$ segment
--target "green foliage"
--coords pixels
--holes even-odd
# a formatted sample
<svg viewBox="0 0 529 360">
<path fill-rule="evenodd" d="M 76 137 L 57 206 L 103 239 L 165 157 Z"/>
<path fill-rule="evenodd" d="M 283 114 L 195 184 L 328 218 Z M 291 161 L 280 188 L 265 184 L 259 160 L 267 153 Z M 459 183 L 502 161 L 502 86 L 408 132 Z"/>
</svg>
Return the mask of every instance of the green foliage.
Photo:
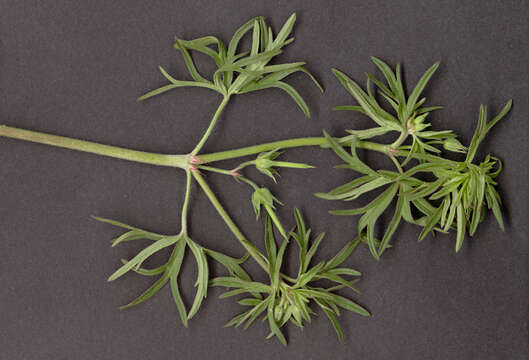
<svg viewBox="0 0 529 360">
<path fill-rule="evenodd" d="M 241 26 L 235 33 L 227 46 L 219 39 L 213 36 L 208 36 L 190 40 L 175 39 L 174 48 L 181 52 L 192 81 L 186 81 L 178 80 L 169 74 L 160 66 L 161 73 L 168 80 L 169 84 L 148 92 L 137 100 L 144 100 L 176 88 L 185 87 L 200 87 L 210 89 L 228 97 L 234 94 L 241 94 L 271 88 L 278 88 L 286 92 L 296 103 L 306 116 L 310 118 L 310 111 L 305 101 L 293 87 L 283 81 L 286 77 L 297 72 L 302 72 L 308 75 L 319 88 L 323 91 L 322 87 L 304 66 L 305 62 L 299 62 L 268 65 L 272 60 L 282 53 L 284 47 L 293 42 L 294 38 L 290 37 L 297 16 L 293 14 L 285 23 L 278 34 L 274 36 L 272 29 L 267 25 L 263 17 L 256 17 Z M 207 79 L 200 74 L 191 56 L 192 50 L 206 55 L 214 61 L 217 68 L 211 79 Z M 238 52 L 241 39 L 246 35 L 252 33 L 251 51 Z"/>
<path fill-rule="evenodd" d="M 311 261 L 325 234 L 320 234 L 314 241 L 310 241 L 311 230 L 307 228 L 299 210 L 295 209 L 296 229 L 289 234 L 295 241 L 299 248 L 299 270 L 295 278 L 284 275 L 281 271 L 288 242 L 283 240 L 278 249 L 273 232 L 271 217 L 267 216 L 264 235 L 269 278 L 269 284 L 252 281 L 234 274 L 227 277 L 219 277 L 212 279 L 210 285 L 224 287 L 229 289 L 221 298 L 244 294 L 250 295 L 237 302 L 249 309 L 231 319 L 226 325 L 237 327 L 243 325 L 246 330 L 259 316 L 263 315 L 263 320 L 267 320 L 270 332 L 267 338 L 275 336 L 286 346 L 286 340 L 280 329 L 289 322 L 302 329 L 305 323 L 310 323 L 313 312 L 310 305 L 317 305 L 327 315 L 339 338 L 343 339 L 343 333 L 337 319 L 340 314 L 340 308 L 365 316 L 371 316 L 367 310 L 353 301 L 335 293 L 335 291 L 344 288 L 349 288 L 357 292 L 353 285 L 356 280 L 347 280 L 344 276 L 359 277 L 360 273 L 353 269 L 341 266 L 350 255 L 359 243 L 359 238 L 347 244 L 338 254 L 328 261 L 322 261 L 311 267 Z M 325 288 L 313 283 L 319 280 L 325 280 L 336 285 Z"/>
<path fill-rule="evenodd" d="M 296 103 L 306 116 L 310 115 L 308 106 L 295 89 L 283 80 L 291 74 L 301 72 L 307 74 L 321 90 L 320 85 L 304 67 L 304 62 L 277 64 L 275 59 L 293 39 L 291 35 L 295 19 L 293 14 L 275 36 L 262 17 L 251 19 L 237 30 L 227 45 L 213 35 L 191 40 L 175 39 L 174 46 L 182 55 L 191 80 L 177 80 L 160 67 L 160 72 L 170 83 L 139 97 L 144 100 L 179 87 L 201 87 L 219 92 L 223 98 L 207 129 L 193 150 L 186 154 L 166 155 L 126 149 L 0 125 L 0 135 L 150 164 L 168 166 L 186 171 L 185 193 L 181 215 L 181 231 L 176 235 L 162 235 L 111 220 L 96 217 L 100 221 L 125 229 L 124 233 L 112 241 L 112 246 L 138 240 L 148 241 L 147 246 L 131 259 L 122 261 L 122 265 L 107 280 L 113 281 L 131 272 L 156 279 L 153 284 L 138 297 L 121 308 L 127 308 L 145 302 L 168 283 L 180 318 L 184 326 L 197 313 L 207 295 L 209 285 L 229 288 L 221 297 L 226 298 L 243 294 L 247 296 L 237 302 L 248 309 L 230 321 L 227 326 L 250 326 L 259 316 L 268 321 L 269 335 L 286 344 L 286 339 L 281 330 L 288 322 L 300 327 L 309 324 L 317 306 L 325 313 L 341 340 L 344 334 L 337 321 L 341 308 L 367 317 L 370 313 L 357 303 L 338 294 L 338 289 L 357 291 L 354 285 L 361 273 L 343 265 L 360 242 L 367 243 L 373 256 L 378 259 L 385 250 L 391 247 L 391 241 L 402 221 L 415 224 L 422 228 L 419 237 L 420 242 L 430 233 L 456 231 L 456 251 L 460 250 L 467 232 L 472 236 L 485 215 L 485 207 L 491 209 L 501 229 L 503 225 L 496 179 L 502 168 L 501 161 L 488 154 L 481 163 L 475 159 L 478 147 L 492 127 L 508 113 L 512 104 L 511 100 L 498 115 L 488 122 L 486 107 L 481 106 L 476 131 L 467 149 L 451 130 L 432 131 L 429 121 L 430 113 L 442 107 L 425 105 L 427 99 L 421 95 L 440 64 L 435 64 L 426 71 L 407 97 L 399 64 L 394 70 L 378 58 L 371 58 L 386 80 L 382 81 L 369 73 L 365 90 L 339 70 L 332 71 L 356 101 L 355 105 L 337 106 L 335 110 L 353 110 L 367 116 L 377 124 L 372 128 L 361 130 L 346 130 L 347 136 L 335 139 L 324 132 L 324 136 L 283 140 L 205 155 L 199 153 L 232 96 L 274 87 L 285 91 Z M 326 235 L 321 234 L 313 238 L 299 211 L 295 210 L 295 230 L 287 232 L 276 213 L 276 204 L 281 204 L 269 189 L 243 176 L 240 171 L 247 166 L 255 166 L 258 172 L 275 180 L 280 167 L 307 169 L 311 165 L 277 160 L 282 150 L 302 146 L 329 146 L 345 164 L 339 166 L 362 174 L 349 182 L 318 196 L 330 200 L 353 201 L 373 191 L 380 191 L 375 199 L 359 208 L 330 211 L 337 215 L 360 215 L 356 239 L 349 242 L 331 259 L 314 264 L 315 254 Z M 187 231 L 188 208 L 193 178 L 247 254 L 238 259 L 206 248 L 192 240 Z M 200 171 L 222 174 L 252 186 L 251 206 L 258 217 L 265 215 L 264 252 L 247 239 L 223 206 Z M 197 267 L 196 294 L 192 303 L 186 306 L 180 294 L 179 281 L 181 266 L 188 248 Z M 392 160 L 396 170 L 375 169 L 357 155 L 357 148 L 382 152 Z M 290 238 L 294 240 L 299 250 L 297 275 L 291 278 L 282 271 Z M 216 69 L 210 78 L 202 76 L 194 63 L 191 52 L 204 53 L 216 63 Z M 264 283 L 254 281 L 241 265 L 250 257 L 268 274 L 268 281 Z M 231 170 L 205 165 L 210 162 L 244 157 L 257 154 L 255 159 L 243 163 Z M 210 280 L 208 257 L 223 265 L 230 274 Z M 380 240 L 376 236 L 377 225 L 394 202 L 396 209 Z M 143 267 L 151 255 L 169 250 L 166 264 L 153 268 Z M 381 144 L 365 140 L 393 133 L 399 135 L 392 144 Z M 463 162 L 443 158 L 441 148 L 454 153 L 467 153 Z M 243 36 L 252 36 L 249 51 L 241 51 L 238 46 Z M 274 228 L 282 235 L 281 244 L 276 243 Z M 383 106 L 377 100 L 381 98 L 388 103 Z"/>
<path fill-rule="evenodd" d="M 207 295 L 207 290 L 209 278 L 209 271 L 206 256 L 210 251 L 205 249 L 193 241 L 185 234 L 170 236 L 151 233 L 113 220 L 95 217 L 96 220 L 102 221 L 120 227 L 129 229 L 130 230 L 116 239 L 113 244 L 116 244 L 118 240 L 124 241 L 135 240 L 153 240 L 154 242 L 138 253 L 136 256 L 129 260 L 122 260 L 123 265 L 110 276 L 108 281 L 113 281 L 122 276 L 131 270 L 143 276 L 152 276 L 161 275 L 156 282 L 137 298 L 129 303 L 120 307 L 123 309 L 137 305 L 149 299 L 154 295 L 169 282 L 174 300 L 177 306 L 182 323 L 187 327 L 187 321 L 195 315 L 199 308 L 203 300 Z M 187 247 L 190 249 L 197 263 L 198 273 L 196 284 L 197 289 L 194 301 L 188 313 L 179 292 L 178 283 L 178 278 L 182 261 Z M 155 269 L 146 269 L 141 267 L 144 261 L 148 259 L 153 254 L 172 245 L 173 249 L 171 256 L 165 264 Z"/>
<path fill-rule="evenodd" d="M 384 191 L 368 204 L 360 208 L 330 211 L 336 215 L 362 215 L 358 223 L 358 234 L 366 237 L 372 255 L 378 259 L 387 247 L 399 224 L 404 221 L 423 227 L 418 239 L 422 241 L 430 232 L 447 232 L 451 229 L 457 230 L 455 250 L 460 251 L 466 232 L 472 237 L 484 216 L 485 208 L 491 209 L 501 229 L 504 228 L 500 208 L 500 198 L 495 188 L 497 184 L 494 180 L 501 171 L 501 162 L 490 154 L 479 164 L 473 162 L 478 147 L 492 127 L 510 111 L 511 100 L 495 118 L 487 122 L 486 107 L 481 105 L 477 128 L 468 149 L 461 144 L 451 130 L 437 131 L 425 130 L 431 126 L 427 121 L 430 112 L 441 107 L 422 107 L 427 99 L 419 97 L 438 66 L 438 62 L 427 70 L 410 95 L 406 98 L 398 64 L 395 73 L 387 64 L 376 58 L 372 59 L 387 80 L 385 84 L 368 73 L 367 92 L 339 70 L 332 70 L 337 78 L 353 96 L 359 105 L 341 106 L 336 109 L 358 111 L 370 117 L 379 126 L 366 130 L 348 130 L 349 135 L 335 140 L 325 133 L 329 147 L 345 162 L 344 166 L 363 175 L 326 193 L 315 194 L 323 199 L 352 201 L 369 192 L 384 188 Z M 374 170 L 357 157 L 355 149 L 359 146 L 385 152 L 395 164 L 396 171 Z M 375 224 L 392 202 L 396 202 L 395 211 L 379 243 L 375 238 Z M 366 145 L 362 140 L 376 137 L 390 132 L 400 133 L 397 140 L 391 144 Z M 371 89 L 370 82 L 375 84 L 379 93 L 393 109 L 395 114 L 388 113 L 379 105 Z M 453 161 L 443 157 L 438 145 L 449 151 L 467 153 L 465 161 Z M 423 173 L 434 176 L 434 181 L 424 181 Z M 344 149 L 344 145 L 350 145 L 349 152 Z M 420 213 L 419 217 L 412 216 L 415 211 Z M 411 145 L 404 142 L 411 137 Z M 400 162 L 397 157 L 405 158 Z"/>
<path fill-rule="evenodd" d="M 207 88 L 222 94 L 224 98 L 202 139 L 188 157 L 186 196 L 182 213 L 182 230 L 179 235 L 167 236 L 150 232 L 111 220 L 97 219 L 128 230 L 112 242 L 114 246 L 124 242 L 143 239 L 153 241 L 130 260 L 123 260 L 123 265 L 108 279 L 112 281 L 131 271 L 143 276 L 158 277 L 154 284 L 136 299 L 121 308 L 127 308 L 144 302 L 169 283 L 181 319 L 184 325 L 196 314 L 207 294 L 208 285 L 231 288 L 220 297 L 225 298 L 245 293 L 250 297 L 238 301 L 251 309 L 230 321 L 228 325 L 239 325 L 245 322 L 247 327 L 262 314 L 268 319 L 270 334 L 286 345 L 286 340 L 280 329 L 289 321 L 300 327 L 311 320 L 311 304 L 319 306 L 327 316 L 341 339 L 344 335 L 337 321 L 341 308 L 369 317 L 368 311 L 354 302 L 335 293 L 338 289 L 349 288 L 358 293 L 347 276 L 357 277 L 361 274 L 356 270 L 340 266 L 349 256 L 360 241 L 360 237 L 348 244 L 333 258 L 311 267 L 311 261 L 325 234 L 318 235 L 314 241 L 310 243 L 310 229 L 307 229 L 299 211 L 295 210 L 296 230 L 288 234 L 277 215 L 275 205 L 280 202 L 268 189 L 241 175 L 240 171 L 247 166 L 255 166 L 258 171 L 276 181 L 277 168 L 284 167 L 301 169 L 314 168 L 309 165 L 278 160 L 280 147 L 259 153 L 254 160 L 244 162 L 234 169 L 228 170 L 203 165 L 197 154 L 209 136 L 214 125 L 231 96 L 272 87 L 280 88 L 289 94 L 306 115 L 310 115 L 308 107 L 295 89 L 282 80 L 296 72 L 304 72 L 321 88 L 319 84 L 305 68 L 303 62 L 269 65 L 270 61 L 282 52 L 283 47 L 294 41 L 290 37 L 296 16 L 292 14 L 274 39 L 272 30 L 261 17 L 254 18 L 239 28 L 227 47 L 217 37 L 209 36 L 193 40 L 175 39 L 175 48 L 180 51 L 192 80 L 177 80 L 160 67 L 161 72 L 170 84 L 144 94 L 139 100 L 147 99 L 175 88 L 191 86 Z M 248 253 L 239 259 L 203 247 L 195 242 L 187 235 L 186 225 L 191 175 L 195 178 L 219 214 Z M 247 240 L 232 220 L 205 180 L 200 174 L 199 170 L 225 174 L 249 184 L 253 189 L 251 203 L 258 220 L 264 207 L 265 213 L 265 254 Z M 186 249 L 190 250 L 197 265 L 196 296 L 191 306 L 187 307 L 180 295 L 178 277 Z M 294 238 L 299 247 L 300 267 L 296 278 L 291 278 L 281 273 L 289 238 Z M 218 68 L 210 80 L 200 74 L 191 56 L 192 50 L 202 53 L 212 58 Z M 255 282 L 241 266 L 250 256 L 257 261 L 269 275 L 270 284 Z M 174 250 L 164 265 L 148 270 L 141 266 L 152 254 L 170 247 Z M 219 262 L 228 270 L 229 276 L 215 278 L 210 281 L 207 257 Z M 251 51 L 238 52 L 239 43 L 244 35 L 252 33 Z M 278 248 L 273 232 L 273 225 L 283 237 L 283 241 Z M 335 283 L 332 287 L 326 288 L 314 285 L 315 281 Z"/>
</svg>

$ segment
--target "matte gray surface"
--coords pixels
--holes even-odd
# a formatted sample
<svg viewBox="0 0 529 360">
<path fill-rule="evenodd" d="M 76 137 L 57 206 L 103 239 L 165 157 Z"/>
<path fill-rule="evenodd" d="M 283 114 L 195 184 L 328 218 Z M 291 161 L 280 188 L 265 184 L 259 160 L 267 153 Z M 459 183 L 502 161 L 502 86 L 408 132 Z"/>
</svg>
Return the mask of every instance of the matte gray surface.
<svg viewBox="0 0 529 360">
<path fill-rule="evenodd" d="M 473 239 L 467 241 L 459 254 L 454 254 L 454 234 L 417 243 L 418 228 L 406 225 L 398 230 L 394 248 L 377 264 L 363 246 L 348 262 L 364 273 L 357 299 L 374 313 L 370 320 L 346 313 L 340 318 L 347 336 L 341 345 L 324 315 L 303 330 L 288 328 L 289 347 L 264 339 L 268 330 L 259 323 L 247 331 L 221 328 L 241 308 L 231 300 L 218 300 L 219 291 L 213 289 L 188 330 L 181 326 L 168 287 L 146 304 L 123 312 L 117 309 L 147 287 L 151 281 L 131 274 L 109 285 L 105 279 L 119 264 L 119 258 L 133 255 L 139 248 L 133 244 L 111 249 L 108 241 L 120 231 L 89 219 L 91 214 L 114 218 L 159 232 L 177 232 L 184 178 L 176 171 L 0 138 L 0 255 L 0 359 L 204 359 L 208 358 L 361 359 L 528 359 L 528 176 L 529 94 L 527 66 L 529 60 L 528 1 L 361 1 L 226 1 L 0 1 L 0 120 L 10 125 L 148 151 L 182 153 L 192 149 L 221 99 L 211 91 L 194 89 L 174 91 L 144 103 L 136 103 L 136 96 L 165 83 L 156 66 L 161 65 L 178 78 L 187 78 L 181 57 L 171 47 L 174 34 L 186 39 L 212 34 L 227 41 L 238 26 L 255 15 L 265 15 L 277 29 L 292 11 L 297 11 L 296 40 L 282 56 L 282 61 L 305 60 L 327 89 L 323 95 L 301 74 L 290 79 L 307 101 L 314 115 L 307 120 L 290 99 L 277 89 L 238 97 L 231 102 L 204 151 L 210 152 L 278 139 L 319 134 L 323 128 L 337 135 L 345 128 L 365 128 L 370 122 L 359 114 L 331 112 L 333 106 L 353 102 L 329 71 L 334 66 L 363 82 L 364 72 L 376 70 L 368 57 L 374 54 L 393 64 L 402 61 L 406 79 L 411 85 L 436 60 L 443 61 L 427 92 L 431 104 L 442 104 L 447 108 L 431 117 L 436 129 L 456 129 L 467 144 L 472 135 L 480 103 L 487 103 L 494 113 L 510 98 L 515 99 L 511 115 L 494 130 L 479 153 L 492 152 L 504 160 L 505 169 L 499 180 L 508 227 L 503 234 L 489 214 Z M 314 231 L 329 233 L 320 256 L 330 256 L 354 235 L 356 220 L 328 216 L 327 210 L 339 205 L 314 198 L 310 193 L 327 190 L 347 180 L 352 174 L 329 167 L 339 162 L 332 153 L 312 148 L 288 151 L 286 158 L 313 162 L 319 167 L 312 171 L 283 171 L 279 188 L 266 182 L 287 205 L 280 212 L 289 218 L 294 205 L 304 210 Z M 204 196 L 194 190 L 191 211 L 191 234 L 197 242 L 236 255 L 243 252 Z M 221 176 L 206 176 L 246 234 L 259 243 L 262 231 L 250 209 L 249 189 Z M 194 263 L 186 260 L 182 286 L 187 303 L 193 298 Z"/>
</svg>

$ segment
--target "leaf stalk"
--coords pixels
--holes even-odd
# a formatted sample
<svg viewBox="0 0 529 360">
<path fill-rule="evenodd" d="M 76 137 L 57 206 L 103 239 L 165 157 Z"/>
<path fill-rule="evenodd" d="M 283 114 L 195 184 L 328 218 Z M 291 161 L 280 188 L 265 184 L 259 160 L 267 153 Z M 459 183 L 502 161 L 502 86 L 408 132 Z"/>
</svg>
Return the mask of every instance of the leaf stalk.
<svg viewBox="0 0 529 360">
<path fill-rule="evenodd" d="M 265 256 L 249 241 L 246 238 L 241 231 L 233 221 L 202 176 L 198 171 L 194 170 L 191 173 L 202 189 L 216 210 L 234 235 L 248 252 L 267 273 L 269 269 L 268 261 Z"/>
</svg>

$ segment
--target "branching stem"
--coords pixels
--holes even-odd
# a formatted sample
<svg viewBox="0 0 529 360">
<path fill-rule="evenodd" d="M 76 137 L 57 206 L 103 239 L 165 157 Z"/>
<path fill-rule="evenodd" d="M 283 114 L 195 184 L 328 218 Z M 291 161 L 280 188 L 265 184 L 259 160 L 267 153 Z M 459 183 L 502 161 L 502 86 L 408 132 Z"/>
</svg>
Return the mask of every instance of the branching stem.
<svg viewBox="0 0 529 360">
<path fill-rule="evenodd" d="M 0 125 L 0 136 L 23 140 L 90 153 L 153 165 L 179 168 L 187 170 L 189 165 L 190 154 L 165 154 L 146 152 L 107 145 L 82 140 L 59 136 L 2 125 Z M 272 142 L 230 150 L 207 154 L 199 155 L 200 163 L 204 164 L 224 160 L 242 157 L 276 149 L 281 149 L 311 146 L 327 147 L 326 139 L 322 137 L 304 137 Z M 356 147 L 388 154 L 390 148 L 393 156 L 406 157 L 410 153 L 406 150 L 396 150 L 387 145 L 364 141 L 356 141 Z M 212 131 L 214 125 L 228 101 L 226 96 L 218 109 L 201 141 L 195 148 L 200 150 Z M 431 161 L 452 161 L 433 155 L 428 154 L 423 156 Z M 347 145 L 340 138 L 336 138 L 337 141 Z M 414 157 L 420 158 L 422 156 L 418 155 Z"/>
<path fill-rule="evenodd" d="M 185 170 L 189 169 L 190 154 L 165 154 L 146 152 L 107 145 L 82 140 L 59 136 L 2 125 L 0 125 L 0 136 L 28 141 L 85 152 L 132 161 L 154 165 L 180 168 Z M 201 155 L 199 157 L 201 164 L 242 157 L 276 149 L 281 149 L 311 146 L 327 147 L 326 139 L 322 137 L 308 137 L 304 138 L 297 138 L 272 142 L 230 150 Z M 393 156 L 406 157 L 410 151 L 391 149 L 392 146 L 365 141 L 356 141 L 356 147 L 388 154 L 390 148 Z M 422 155 L 418 154 L 413 157 L 434 161 L 454 162 L 437 156 L 428 154 Z M 227 96 L 219 107 L 207 131 L 211 132 L 215 123 L 227 102 Z M 199 144 L 196 148 L 200 149 L 210 135 L 206 133 Z M 347 145 L 340 138 L 336 138 L 337 141 Z"/>
</svg>

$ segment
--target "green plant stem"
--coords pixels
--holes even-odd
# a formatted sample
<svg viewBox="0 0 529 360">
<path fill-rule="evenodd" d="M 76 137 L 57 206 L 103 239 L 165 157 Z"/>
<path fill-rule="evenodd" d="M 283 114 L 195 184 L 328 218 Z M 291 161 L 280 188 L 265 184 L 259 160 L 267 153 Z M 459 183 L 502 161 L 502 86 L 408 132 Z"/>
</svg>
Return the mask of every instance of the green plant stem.
<svg viewBox="0 0 529 360">
<path fill-rule="evenodd" d="M 272 142 L 230 150 L 200 155 L 198 156 L 201 164 L 205 164 L 217 161 L 232 159 L 246 156 L 277 149 L 293 148 L 297 147 L 318 146 L 327 148 L 327 140 L 323 137 L 309 137 L 305 138 L 297 138 Z M 382 144 L 359 140 L 355 143 L 355 147 L 383 153 L 389 156 L 407 157 L 410 151 L 406 150 L 398 150 L 387 144 Z M 426 160 L 435 162 L 436 161 L 451 163 L 455 165 L 459 164 L 458 162 L 446 159 L 435 155 L 427 154 L 415 154 L 414 158 Z M 351 144 L 341 138 L 333 138 L 338 142 L 344 146 Z M 247 163 L 253 163 L 252 161 Z"/>
<path fill-rule="evenodd" d="M 327 147 L 327 140 L 323 137 L 308 137 L 304 138 L 297 138 L 273 142 L 257 145 L 245 147 L 237 149 L 219 152 L 209 154 L 199 155 L 200 160 L 202 164 L 223 160 L 242 157 L 276 149 L 280 149 L 310 146 L 318 146 Z M 364 141 L 357 141 L 356 146 L 358 147 L 380 152 L 387 153 L 388 149 L 387 145 L 380 144 Z M 408 151 L 399 151 L 398 154 L 403 153 L 401 156 L 406 156 Z M 340 137 L 335 139 L 340 142 Z"/>
<path fill-rule="evenodd" d="M 227 170 L 209 166 L 202 165 L 198 165 L 197 167 L 198 169 L 221 174 L 231 176 L 235 176 L 233 170 Z"/>
<path fill-rule="evenodd" d="M 225 95 L 222 101 L 216 111 L 206 131 L 203 136 L 199 142 L 192 151 L 190 155 L 195 155 L 200 151 L 212 132 L 215 125 L 223 111 L 225 107 L 228 103 L 230 96 L 229 95 Z"/>
<path fill-rule="evenodd" d="M 255 154 L 280 148 L 282 149 L 287 148 L 310 146 L 319 146 L 326 145 L 326 139 L 322 137 L 309 137 L 305 138 L 298 138 L 267 143 L 231 150 L 213 153 L 209 154 L 199 155 L 200 160 L 202 164 L 217 161 L 241 157 Z"/>
<path fill-rule="evenodd" d="M 0 136 L 23 140 L 65 148 L 121 159 L 143 163 L 154 165 L 163 166 L 175 167 L 184 169 L 188 167 L 188 155 L 171 155 L 146 152 L 128 149 L 75 139 L 33 131 L 21 129 L 4 125 L 0 125 Z"/>
<path fill-rule="evenodd" d="M 181 233 L 185 235 L 187 235 L 187 213 L 189 202 L 190 197 L 191 181 L 191 174 L 190 170 L 186 170 L 186 188 L 184 200 L 182 208 L 181 221 Z"/>
<path fill-rule="evenodd" d="M 272 161 L 271 164 L 271 166 L 275 167 L 294 168 L 301 169 L 305 169 L 314 168 L 314 166 L 306 164 L 297 163 L 282 161 Z"/>
<path fill-rule="evenodd" d="M 198 171 L 191 171 L 191 173 L 207 196 L 214 207 L 224 221 L 232 232 L 242 245 L 248 252 L 266 272 L 268 272 L 269 266 L 266 257 L 249 241 L 245 237 L 223 207 L 207 183 Z"/>
<path fill-rule="evenodd" d="M 408 136 L 408 132 L 407 130 L 403 130 L 398 138 L 397 138 L 395 142 L 391 144 L 391 147 L 394 148 L 398 148 L 405 140 Z"/>
<path fill-rule="evenodd" d="M 403 170 L 401 165 L 395 157 L 396 156 L 394 156 L 390 154 L 388 154 L 388 155 L 393 162 L 399 172 L 399 173 L 403 173 Z"/>
<path fill-rule="evenodd" d="M 81 140 L 12 127 L 0 124 L 0 136 L 28 141 L 85 152 L 147 164 L 179 168 L 188 170 L 190 155 L 186 154 L 165 154 L 146 152 L 112 146 Z M 276 149 L 312 146 L 327 147 L 326 139 L 322 137 L 308 137 L 306 138 L 297 138 L 267 143 L 225 151 L 201 155 L 199 157 L 201 164 L 242 157 Z M 391 147 L 387 145 L 358 140 L 355 147 L 362 148 L 387 154 Z M 208 129 L 209 134 L 227 102 L 226 97 L 219 107 Z M 423 158 L 433 161 L 456 162 L 433 155 L 424 155 Z M 391 153 L 395 156 L 406 157 L 410 151 L 393 149 Z M 205 134 L 201 141 L 200 149 L 209 135 Z M 339 142 L 348 145 L 339 138 L 334 138 Z"/>
</svg>

